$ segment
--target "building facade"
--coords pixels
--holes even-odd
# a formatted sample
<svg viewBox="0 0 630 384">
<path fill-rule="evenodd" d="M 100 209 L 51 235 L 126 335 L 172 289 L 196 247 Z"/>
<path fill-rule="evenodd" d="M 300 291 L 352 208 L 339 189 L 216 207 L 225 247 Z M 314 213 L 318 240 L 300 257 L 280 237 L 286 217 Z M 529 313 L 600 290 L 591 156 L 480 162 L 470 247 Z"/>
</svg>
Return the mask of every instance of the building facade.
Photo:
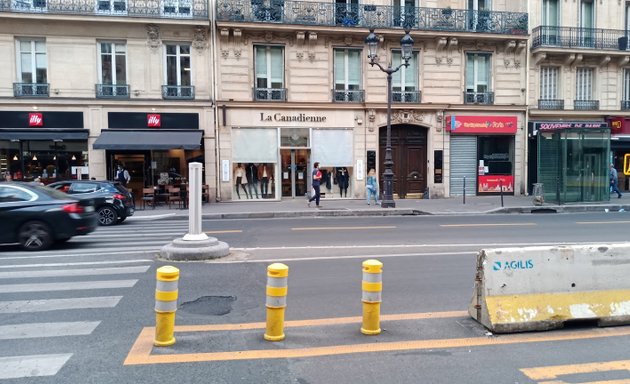
<svg viewBox="0 0 630 384">
<path fill-rule="evenodd" d="M 26 0 L 0 2 L 0 109 L 0 171 L 11 173 L 16 180 L 32 180 L 39 176 L 45 183 L 60 179 L 81 178 L 113 179 L 116 165 L 123 164 L 131 174 L 130 188 L 139 195 L 143 187 L 155 185 L 162 174 L 169 172 L 186 177 L 188 161 L 200 161 L 206 164 L 204 176 L 207 184 L 216 185 L 212 61 L 209 39 L 210 16 L 209 5 L 203 1 L 146 2 L 137 0 L 69 1 Z"/>
</svg>

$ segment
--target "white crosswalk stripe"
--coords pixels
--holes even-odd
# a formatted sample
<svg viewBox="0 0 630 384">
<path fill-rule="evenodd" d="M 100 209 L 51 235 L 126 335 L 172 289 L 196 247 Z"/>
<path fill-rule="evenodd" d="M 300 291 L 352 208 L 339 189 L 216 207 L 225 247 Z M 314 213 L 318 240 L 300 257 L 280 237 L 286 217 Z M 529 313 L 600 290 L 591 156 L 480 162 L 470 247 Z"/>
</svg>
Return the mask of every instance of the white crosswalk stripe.
<svg viewBox="0 0 630 384">
<path fill-rule="evenodd" d="M 150 231 L 143 225 L 127 225 L 108 228 L 100 228 L 92 235 L 72 239 L 62 246 L 36 253 L 19 251 L 0 252 L 0 340 L 5 345 L 0 362 L 0 380 L 59 375 L 65 364 L 71 364 L 73 357 L 81 357 L 81 345 L 98 333 L 99 325 L 109 317 L 107 313 L 118 305 L 126 293 L 137 285 L 140 276 L 146 275 L 154 261 L 152 257 L 166 242 L 186 232 L 185 226 L 163 227 L 159 234 L 148 236 L 144 233 Z M 64 342 L 43 342 L 61 338 Z M 16 351 L 16 356 L 9 356 L 12 350 Z M 102 319 L 93 318 L 101 313 Z M 57 377 L 54 382 L 62 382 Z M 21 347 L 11 349 L 12 345 Z"/>
</svg>

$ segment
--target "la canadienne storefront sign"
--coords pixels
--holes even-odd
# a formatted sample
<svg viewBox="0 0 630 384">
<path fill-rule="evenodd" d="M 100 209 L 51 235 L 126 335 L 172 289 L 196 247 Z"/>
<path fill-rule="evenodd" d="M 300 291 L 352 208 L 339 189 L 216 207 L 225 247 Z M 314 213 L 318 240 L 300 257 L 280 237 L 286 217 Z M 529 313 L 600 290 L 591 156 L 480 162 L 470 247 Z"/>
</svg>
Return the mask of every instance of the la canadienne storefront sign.
<svg viewBox="0 0 630 384">
<path fill-rule="evenodd" d="M 305 113 L 293 114 L 283 114 L 279 112 L 273 114 L 261 112 L 260 115 L 260 122 L 292 122 L 315 123 L 325 123 L 327 118 L 324 116 L 313 115 L 309 115 Z"/>
</svg>

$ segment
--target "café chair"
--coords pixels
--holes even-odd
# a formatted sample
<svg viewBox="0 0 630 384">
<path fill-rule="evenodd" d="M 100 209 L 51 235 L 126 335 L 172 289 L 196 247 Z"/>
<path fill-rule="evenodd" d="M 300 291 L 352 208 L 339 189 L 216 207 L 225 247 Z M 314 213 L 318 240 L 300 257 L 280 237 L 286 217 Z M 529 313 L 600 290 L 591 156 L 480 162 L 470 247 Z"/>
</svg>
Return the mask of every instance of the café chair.
<svg viewBox="0 0 630 384">
<path fill-rule="evenodd" d="M 172 204 L 176 202 L 178 203 L 180 209 L 182 206 L 183 200 L 182 200 L 180 188 L 171 186 L 167 188 L 168 194 L 168 201 L 169 209 L 170 209 Z"/>
<path fill-rule="evenodd" d="M 142 191 L 142 199 L 143 209 L 146 209 L 146 205 L 150 205 L 154 210 L 155 208 L 155 191 L 153 187 L 149 187 L 147 188 L 143 188 Z"/>
</svg>

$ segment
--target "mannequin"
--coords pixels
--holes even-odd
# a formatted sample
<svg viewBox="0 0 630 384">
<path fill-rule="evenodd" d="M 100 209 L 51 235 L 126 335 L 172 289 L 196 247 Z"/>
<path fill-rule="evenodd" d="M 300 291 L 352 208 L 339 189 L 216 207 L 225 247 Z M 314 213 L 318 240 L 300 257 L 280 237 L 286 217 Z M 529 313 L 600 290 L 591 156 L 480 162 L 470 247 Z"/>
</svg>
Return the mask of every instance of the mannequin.
<svg viewBox="0 0 630 384">
<path fill-rule="evenodd" d="M 269 180 L 271 176 L 271 170 L 266 164 L 262 164 L 259 168 L 259 177 L 261 184 L 261 197 L 263 198 L 268 197 L 268 192 Z"/>
<path fill-rule="evenodd" d="M 258 193 L 258 169 L 256 165 L 252 163 L 249 163 L 246 168 L 246 175 L 248 182 L 249 195 L 252 199 L 255 192 L 257 198 L 259 198 Z"/>
<path fill-rule="evenodd" d="M 245 186 L 248 182 L 246 177 L 244 168 L 243 168 L 242 164 L 238 163 L 234 174 L 236 191 L 238 198 L 240 199 L 239 187 L 242 187 L 243 190 L 249 200 L 250 197 Z"/>
<path fill-rule="evenodd" d="M 349 173 L 347 168 L 345 167 L 341 167 L 336 169 L 336 175 L 337 183 L 339 187 L 340 191 L 340 197 L 347 197 L 347 191 L 349 184 Z"/>
</svg>

